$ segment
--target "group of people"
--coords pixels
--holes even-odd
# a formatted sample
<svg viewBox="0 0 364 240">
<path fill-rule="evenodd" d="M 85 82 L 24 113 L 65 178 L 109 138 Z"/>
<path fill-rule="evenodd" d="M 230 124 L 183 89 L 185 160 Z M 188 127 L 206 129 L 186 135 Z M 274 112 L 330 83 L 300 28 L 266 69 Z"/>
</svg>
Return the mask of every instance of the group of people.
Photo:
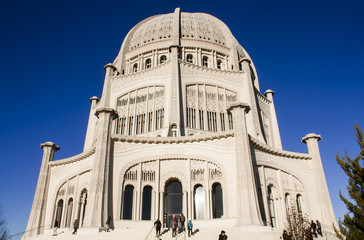
<svg viewBox="0 0 364 240">
<path fill-rule="evenodd" d="M 79 227 L 79 220 L 77 219 L 76 218 L 73 224 L 74 232 L 73 230 L 72 234 L 77 234 L 77 231 Z M 59 224 L 58 220 L 55 220 L 54 225 L 53 231 L 53 235 L 51 236 L 56 236 L 57 234 L 57 229 L 59 228 Z M 109 232 L 111 228 L 111 221 L 112 221 L 111 217 L 108 217 L 107 221 L 106 222 L 106 227 L 107 225 L 106 231 Z"/>
<path fill-rule="evenodd" d="M 312 219 L 311 224 L 311 231 L 313 235 L 313 236 L 317 238 L 319 234 L 322 238 L 323 235 L 322 232 L 321 223 L 317 220 L 316 219 L 316 224 Z"/>
<path fill-rule="evenodd" d="M 181 232 L 185 230 L 185 217 L 182 212 L 178 220 L 176 216 L 173 216 L 173 218 L 170 224 L 172 231 L 172 237 L 175 237 L 177 233 L 177 229 Z M 158 218 L 154 223 L 154 224 L 156 231 L 156 236 L 158 237 L 161 235 L 160 230 L 161 232 L 161 227 L 162 225 L 160 220 Z M 189 220 L 187 225 L 188 233 L 188 237 L 190 237 L 192 235 L 193 225 L 191 220 Z"/>
<path fill-rule="evenodd" d="M 57 219 L 56 219 L 54 223 L 53 230 L 53 235 L 51 236 L 57 236 L 57 231 L 59 227 L 59 223 Z M 72 234 L 76 234 L 77 232 L 78 227 L 79 229 L 79 224 L 78 219 L 76 219 L 73 224 L 74 230 L 72 233 Z"/>
<path fill-rule="evenodd" d="M 315 224 L 314 220 L 311 220 L 310 229 L 311 234 L 316 238 L 318 238 L 318 235 L 323 236 L 322 231 L 321 224 L 317 219 Z M 283 239 L 284 240 L 291 240 L 292 238 L 292 234 L 288 234 L 287 230 L 284 230 L 282 235 Z"/>
</svg>

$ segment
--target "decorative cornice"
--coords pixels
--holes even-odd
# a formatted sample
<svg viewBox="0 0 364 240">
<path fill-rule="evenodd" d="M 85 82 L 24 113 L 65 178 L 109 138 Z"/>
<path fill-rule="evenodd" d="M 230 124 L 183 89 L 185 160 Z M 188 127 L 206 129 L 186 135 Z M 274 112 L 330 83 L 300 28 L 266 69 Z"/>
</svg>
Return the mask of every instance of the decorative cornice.
<svg viewBox="0 0 364 240">
<path fill-rule="evenodd" d="M 255 92 L 256 95 L 258 99 L 263 101 L 265 103 L 269 104 L 272 102 L 264 96 L 258 89 L 254 88 Z M 267 91 L 266 92 L 267 94 Z"/>
<path fill-rule="evenodd" d="M 58 160 L 53 161 L 48 164 L 50 166 L 58 166 L 72 163 L 83 160 L 84 159 L 94 154 L 96 149 L 96 148 L 94 145 L 91 149 L 86 152 L 80 153 L 82 154 L 75 155 L 75 156 L 64 159 Z"/>
<path fill-rule="evenodd" d="M 159 144 L 164 144 L 183 143 L 187 143 L 200 142 L 209 141 L 217 139 L 229 138 L 234 136 L 234 132 L 232 131 L 227 131 L 227 132 L 223 134 L 219 133 L 214 133 L 202 135 L 189 136 L 177 137 L 153 137 L 131 136 L 127 136 L 115 134 L 112 134 L 111 137 L 113 140 L 118 141 L 134 143 L 138 143 Z"/>
<path fill-rule="evenodd" d="M 256 139 L 249 135 L 250 143 L 257 149 L 267 153 L 279 156 L 293 158 L 297 159 L 310 160 L 312 159 L 311 155 L 302 153 L 298 153 L 287 151 L 282 150 L 274 148 L 271 147 L 260 142 Z"/>
</svg>

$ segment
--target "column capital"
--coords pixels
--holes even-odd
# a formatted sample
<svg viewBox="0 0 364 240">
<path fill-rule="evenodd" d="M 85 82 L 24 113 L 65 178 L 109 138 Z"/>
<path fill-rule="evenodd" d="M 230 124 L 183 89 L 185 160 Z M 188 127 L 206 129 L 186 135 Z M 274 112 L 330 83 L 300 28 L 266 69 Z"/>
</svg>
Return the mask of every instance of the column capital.
<svg viewBox="0 0 364 240">
<path fill-rule="evenodd" d="M 116 118 L 118 115 L 116 111 L 112 108 L 108 107 L 101 107 L 97 109 L 96 110 L 95 115 L 98 117 L 100 113 L 107 113 L 111 114 L 112 119 L 113 118 Z"/>
<path fill-rule="evenodd" d="M 94 96 L 90 98 L 90 102 L 96 101 L 97 103 L 100 99 L 96 96 Z"/>
<path fill-rule="evenodd" d="M 311 134 L 307 134 L 306 136 L 302 138 L 301 142 L 303 143 L 307 143 L 309 139 L 315 139 L 317 142 L 322 139 L 320 135 L 313 133 L 309 133 Z"/>
<path fill-rule="evenodd" d="M 234 102 L 236 103 L 233 103 L 229 106 L 227 110 L 230 111 L 231 111 L 236 108 L 242 108 L 246 111 L 244 112 L 247 113 L 249 112 L 251 108 L 250 107 L 247 103 L 238 102 Z"/>
<path fill-rule="evenodd" d="M 54 143 L 52 142 L 47 142 L 43 143 L 39 146 L 43 149 L 47 147 L 48 147 L 52 148 L 56 151 L 60 150 L 60 147 Z"/>
<path fill-rule="evenodd" d="M 270 89 L 269 89 L 265 91 L 264 95 L 267 97 L 267 95 L 269 95 L 273 96 L 274 95 L 274 91 Z"/>
<path fill-rule="evenodd" d="M 104 68 L 106 70 L 109 68 L 113 68 L 111 69 L 116 70 L 116 68 L 113 64 L 109 63 L 105 65 Z"/>
</svg>

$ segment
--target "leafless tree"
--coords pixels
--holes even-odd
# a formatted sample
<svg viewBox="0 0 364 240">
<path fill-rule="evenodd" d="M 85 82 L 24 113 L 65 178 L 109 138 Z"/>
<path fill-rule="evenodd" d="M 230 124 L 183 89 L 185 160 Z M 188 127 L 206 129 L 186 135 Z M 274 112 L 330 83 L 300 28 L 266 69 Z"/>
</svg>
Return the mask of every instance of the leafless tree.
<svg viewBox="0 0 364 240">
<path fill-rule="evenodd" d="M 307 214 L 303 215 L 304 214 L 300 211 L 299 211 L 295 202 L 291 200 L 291 204 L 289 208 L 288 207 L 287 216 L 286 229 L 288 233 L 288 234 L 292 240 L 312 240 L 313 238 L 311 231 L 311 225 L 309 220 Z"/>
<path fill-rule="evenodd" d="M 7 225 L 7 223 L 4 212 L 3 208 L 0 204 L 0 240 L 7 240 L 9 239 L 9 235 Z"/>
</svg>

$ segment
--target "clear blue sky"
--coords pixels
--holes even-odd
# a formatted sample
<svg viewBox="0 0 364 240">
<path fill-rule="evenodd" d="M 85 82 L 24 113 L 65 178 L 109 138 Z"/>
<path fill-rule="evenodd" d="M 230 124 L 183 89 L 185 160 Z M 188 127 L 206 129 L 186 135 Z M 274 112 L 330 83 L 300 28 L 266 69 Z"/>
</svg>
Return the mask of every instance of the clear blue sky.
<svg viewBox="0 0 364 240">
<path fill-rule="evenodd" d="M 225 22 L 240 43 L 252 57 L 258 72 L 261 90 L 271 89 L 275 91 L 275 103 L 283 146 L 287 150 L 307 153 L 306 146 L 300 142 L 301 138 L 311 132 L 321 134 L 320 149 L 330 193 L 337 218 L 343 216 L 346 210 L 338 195 L 339 189 L 346 191 L 347 179 L 335 161 L 336 153 L 344 154 L 345 150 L 352 156 L 359 152 L 354 138 L 353 123 L 357 123 L 364 128 L 363 94 L 364 38 L 364 1 L 308 1 L 304 0 L 292 1 L 143 1 L 26 1 L 0 1 L 0 86 L 2 99 L 0 125 L 0 156 L 1 160 L 0 189 L 0 202 L 5 209 L 11 234 L 23 231 L 27 223 L 33 199 L 43 151 L 39 148 L 40 142 L 53 141 L 62 148 L 56 153 L 55 160 L 68 157 L 82 152 L 90 105 L 89 98 L 95 95 L 100 97 L 104 78 L 103 66 L 114 60 L 125 36 L 132 27 L 140 21 L 152 15 L 173 12 L 176 6 L 187 12 L 203 12 L 211 14 Z"/>
</svg>

